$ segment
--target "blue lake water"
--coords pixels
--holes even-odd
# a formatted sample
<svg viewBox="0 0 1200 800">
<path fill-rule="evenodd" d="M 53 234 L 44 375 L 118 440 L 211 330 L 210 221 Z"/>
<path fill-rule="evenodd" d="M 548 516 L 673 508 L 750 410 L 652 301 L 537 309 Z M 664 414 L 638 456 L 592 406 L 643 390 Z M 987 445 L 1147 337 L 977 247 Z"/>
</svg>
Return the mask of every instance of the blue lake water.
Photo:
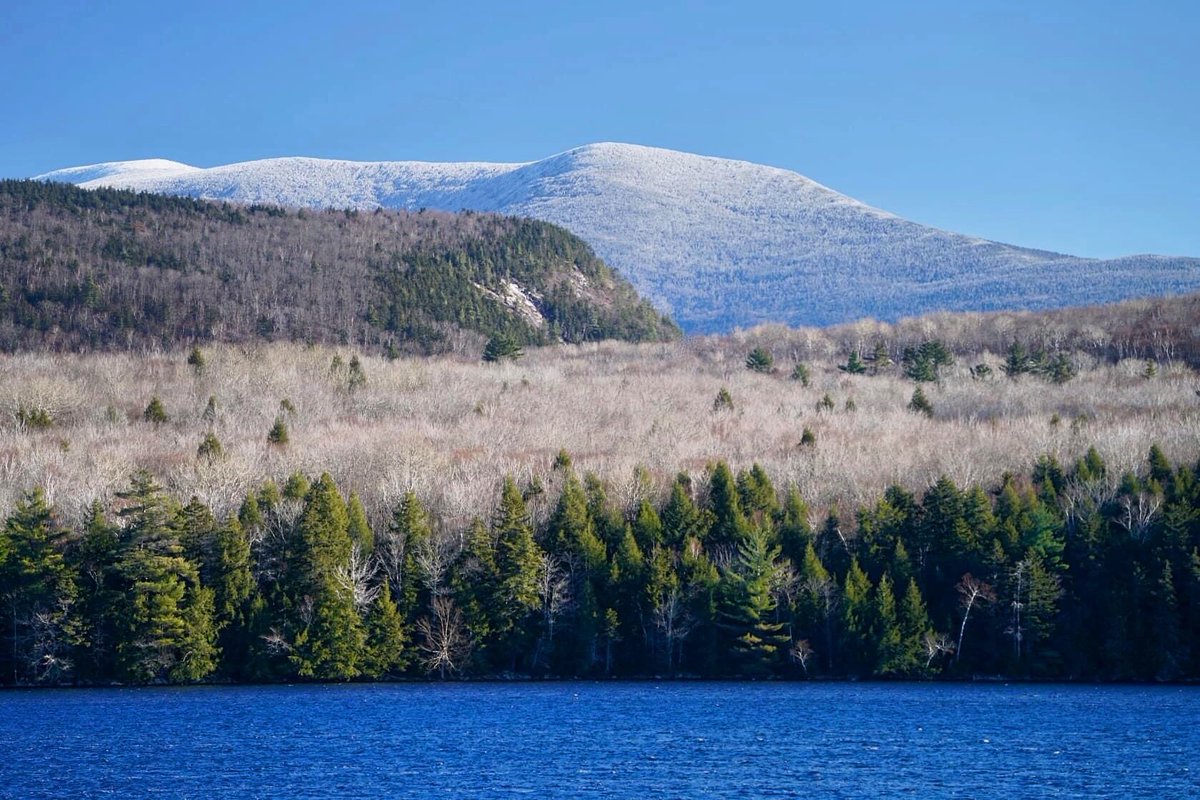
<svg viewBox="0 0 1200 800">
<path fill-rule="evenodd" d="M 0 797 L 336 798 L 343 797 L 483 798 L 529 796 L 544 798 L 757 798 L 788 797 L 871 798 L 893 796 L 997 798 L 1062 797 L 1200 797 L 1200 687 L 874 684 L 616 683 L 479 683 L 20 691 L 0 693 Z"/>
</svg>

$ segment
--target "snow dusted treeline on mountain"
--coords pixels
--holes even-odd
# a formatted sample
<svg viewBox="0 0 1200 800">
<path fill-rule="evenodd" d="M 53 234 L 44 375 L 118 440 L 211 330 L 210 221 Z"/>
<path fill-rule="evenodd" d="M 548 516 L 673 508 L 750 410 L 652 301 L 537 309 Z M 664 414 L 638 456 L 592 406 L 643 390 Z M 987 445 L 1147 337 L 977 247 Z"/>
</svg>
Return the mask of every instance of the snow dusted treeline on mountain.
<svg viewBox="0 0 1200 800">
<path fill-rule="evenodd" d="M 868 316 L 886 320 L 937 310 L 1036 309 L 1088 304 L 1200 289 L 1200 258 L 1139 255 L 1103 261 L 1017 247 L 922 226 L 866 205 L 793 172 L 755 164 L 632 145 L 607 143 L 584 146 L 540 161 L 522 164 L 335 161 L 307 158 L 277 158 L 203 169 L 160 159 L 109 163 L 54 171 L 37 177 L 90 187 L 107 186 L 214 199 L 294 206 L 494 211 L 555 222 L 580 236 L 662 310 L 670 313 L 689 333 L 717 332 L 769 322 L 819 326 Z"/>
</svg>

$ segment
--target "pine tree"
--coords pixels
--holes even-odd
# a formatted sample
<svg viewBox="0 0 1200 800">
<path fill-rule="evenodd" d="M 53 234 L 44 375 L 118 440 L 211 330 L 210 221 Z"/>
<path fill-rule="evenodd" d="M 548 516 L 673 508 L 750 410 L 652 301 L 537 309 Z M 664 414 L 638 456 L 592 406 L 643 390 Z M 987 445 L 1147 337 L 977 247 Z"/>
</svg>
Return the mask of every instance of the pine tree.
<svg viewBox="0 0 1200 800">
<path fill-rule="evenodd" d="M 367 385 L 367 375 L 357 354 L 350 359 L 347 376 L 347 391 L 353 393 L 363 388 Z"/>
<path fill-rule="evenodd" d="M 368 613 L 366 623 L 366 647 L 363 659 L 362 672 L 368 676 L 376 678 L 399 673 L 404 669 L 407 660 L 406 653 L 407 632 L 403 617 L 392 599 L 388 582 L 384 581 Z"/>
<path fill-rule="evenodd" d="M 282 417 L 277 417 L 267 435 L 267 440 L 268 444 L 282 447 L 288 444 L 290 440 L 288 426 Z"/>
<path fill-rule="evenodd" d="M 197 459 L 211 463 L 219 461 L 224 458 L 224 452 L 223 447 L 219 439 L 212 432 L 208 432 L 203 438 L 197 449 Z"/>
<path fill-rule="evenodd" d="M 915 389 L 908 406 L 909 410 L 923 414 L 928 417 L 933 417 L 933 408 L 920 386 Z"/>
<path fill-rule="evenodd" d="M 693 500 L 690 491 L 690 482 L 685 474 L 680 474 L 673 483 L 670 496 L 662 511 L 663 537 L 667 546 L 681 550 L 688 540 L 703 542 L 707 539 L 712 523 L 712 513 L 699 508 Z"/>
<path fill-rule="evenodd" d="M 250 645 L 248 627 L 250 606 L 257 589 L 252 570 L 252 560 L 250 543 L 237 517 L 231 517 L 215 531 L 213 566 L 210 582 L 213 592 L 213 615 L 224 663 L 231 665 L 236 672 L 247 659 Z"/>
<path fill-rule="evenodd" d="M 772 372 L 774 368 L 774 359 L 770 351 L 762 347 L 755 347 L 748 355 L 745 361 L 746 368 L 755 372 L 766 374 Z"/>
<path fill-rule="evenodd" d="M 0 665 L 8 655 L 7 671 L 15 682 L 58 681 L 70 676 L 74 670 L 70 652 L 79 639 L 74 606 L 78 598 L 77 575 L 62 554 L 67 533 L 55 520 L 53 511 L 40 488 L 27 493 L 7 519 L 0 541 L 0 597 L 8 607 L 5 621 L 0 626 L 11 646 L 0 657 Z"/>
<path fill-rule="evenodd" d="M 1029 373 L 1033 367 L 1033 360 L 1024 346 L 1021 342 L 1014 340 L 1009 349 L 1002 369 L 1009 379 L 1015 379 L 1021 375 Z"/>
<path fill-rule="evenodd" d="M 649 499 L 643 498 L 639 504 L 632 528 L 635 540 L 643 552 L 649 552 L 664 543 L 664 529 L 662 521 L 658 513 Z"/>
<path fill-rule="evenodd" d="M 403 553 L 399 574 L 391 576 L 397 592 L 395 601 L 405 623 L 410 626 L 415 623 L 421 610 L 427 607 L 431 598 L 431 587 L 423 585 L 423 577 L 417 558 L 429 547 L 432 536 L 431 524 L 426 510 L 415 493 L 410 490 L 403 497 L 394 510 L 389 526 L 389 535 Z"/>
<path fill-rule="evenodd" d="M 556 507 L 549 522 L 547 540 L 548 550 L 568 563 L 576 565 L 581 578 L 595 573 L 604 565 L 606 558 L 605 543 L 598 537 L 588 506 L 588 499 L 580 482 L 573 472 L 569 471 Z"/>
<path fill-rule="evenodd" d="M 803 388 L 808 388 L 810 384 L 810 371 L 807 365 L 802 363 L 796 363 L 794 366 L 790 376 L 791 380 L 800 382 Z"/>
<path fill-rule="evenodd" d="M 870 669 L 872 665 L 871 640 L 871 583 L 868 577 L 859 566 L 857 559 L 852 559 L 843 584 L 841 615 L 842 629 L 842 652 L 845 667 L 850 674 L 857 674 Z"/>
<path fill-rule="evenodd" d="M 492 336 L 485 345 L 482 357 L 483 361 L 493 363 L 506 359 L 515 361 L 524 355 L 521 346 L 509 334 L 499 333 Z"/>
<path fill-rule="evenodd" d="M 292 588 L 292 605 L 299 611 L 292 661 L 299 676 L 326 679 L 345 679 L 358 676 L 365 646 L 365 634 L 352 591 L 339 577 L 339 572 L 349 565 L 353 548 L 346 505 L 329 474 L 324 474 L 310 489 L 298 524 L 295 563 L 296 581 Z"/>
<path fill-rule="evenodd" d="M 893 363 L 886 344 L 881 340 L 876 343 L 872 354 L 870 358 L 871 364 L 871 374 L 876 375 L 892 366 Z"/>
<path fill-rule="evenodd" d="M 796 487 L 792 486 L 788 490 L 780 517 L 779 530 L 782 553 L 791 562 L 798 565 L 802 563 L 806 551 L 812 540 L 813 532 L 809 517 L 809 509 Z"/>
<path fill-rule="evenodd" d="M 892 580 L 889 575 L 885 572 L 876 586 L 872 597 L 873 613 L 871 636 L 874 653 L 874 673 L 881 676 L 892 677 L 906 675 L 911 667 L 906 657 L 903 637 L 897 612 Z"/>
<path fill-rule="evenodd" d="M 351 492 L 347 506 L 348 520 L 348 529 L 352 542 L 357 545 L 364 556 L 373 553 L 375 542 L 374 534 L 367 519 L 365 510 L 356 492 Z"/>
<path fill-rule="evenodd" d="M 509 477 L 504 480 L 500 503 L 493 517 L 492 534 L 496 544 L 496 563 L 498 582 L 498 601 L 502 604 L 497 618 L 498 628 L 493 632 L 501 637 L 500 654 L 512 669 L 516 669 L 518 660 L 524 649 L 528 633 L 525 624 L 530 614 L 540 606 L 538 590 L 538 576 L 541 563 L 539 549 L 533 538 L 530 522 L 523 498 L 513 479 Z"/>
<path fill-rule="evenodd" d="M 129 489 L 117 495 L 127 502 L 121 514 L 126 523 L 120 559 L 115 567 L 124 583 L 121 605 L 117 612 L 120 621 L 116 646 L 117 668 L 125 680 L 142 683 L 160 681 L 195 681 L 208 676 L 217 666 L 212 590 L 202 586 L 198 566 L 184 556 L 172 506 L 147 471 L 135 472 Z"/>
<path fill-rule="evenodd" d="M 197 345 L 192 347 L 186 362 L 193 370 L 197 377 L 202 377 L 206 369 L 206 359 L 202 352 Z"/>
<path fill-rule="evenodd" d="M 925 647 L 926 638 L 934 633 L 923 598 L 915 579 L 909 577 L 905 594 L 900 606 L 899 620 L 901 643 L 901 655 L 897 675 L 913 676 L 927 674 Z"/>
<path fill-rule="evenodd" d="M 737 546 L 746 535 L 749 525 L 742 510 L 736 483 L 733 474 L 727 464 L 723 461 L 717 463 L 711 475 L 709 493 L 713 522 L 709 535 L 709 539 L 712 547 Z"/>
<path fill-rule="evenodd" d="M 116 570 L 119 553 L 118 529 L 107 521 L 102 504 L 97 499 L 88 508 L 84 518 L 82 537 L 77 546 L 68 552 L 79 583 L 77 654 L 78 675 L 84 680 L 95 681 L 107 679 L 116 673 L 115 656 L 118 611 L 123 595 L 123 587 Z"/>
<path fill-rule="evenodd" d="M 714 412 L 727 411 L 733 411 L 734 405 L 732 397 L 727 388 L 721 386 L 713 403 L 712 408 Z"/>
<path fill-rule="evenodd" d="M 169 421 L 169 418 L 160 399 L 154 395 L 143 412 L 143 420 L 152 424 L 156 427 Z"/>
<path fill-rule="evenodd" d="M 778 497 L 775 488 L 765 470 L 757 463 L 748 470 L 741 471 L 737 477 L 737 486 L 741 506 L 745 514 L 757 520 L 772 518 L 779 510 Z"/>
<path fill-rule="evenodd" d="M 856 350 L 850 353 L 846 364 L 838 366 L 838 369 L 849 374 L 862 374 L 866 372 L 867 368 L 863 362 L 859 352 Z"/>
<path fill-rule="evenodd" d="M 775 619 L 776 603 L 771 591 L 772 580 L 777 570 L 778 549 L 770 547 L 762 531 L 754 527 L 739 543 L 735 561 L 721 576 L 718 624 L 730 639 L 732 666 L 736 674 L 759 677 L 771 674 L 780 664 L 783 649 L 787 643 L 782 624 Z"/>
</svg>

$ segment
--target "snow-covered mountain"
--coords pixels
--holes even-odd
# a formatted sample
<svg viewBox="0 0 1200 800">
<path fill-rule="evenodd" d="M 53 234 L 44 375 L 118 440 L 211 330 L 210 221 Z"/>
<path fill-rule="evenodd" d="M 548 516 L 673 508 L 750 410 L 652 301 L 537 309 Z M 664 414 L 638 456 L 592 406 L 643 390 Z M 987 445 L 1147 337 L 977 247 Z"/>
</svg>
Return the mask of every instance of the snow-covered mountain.
<svg viewBox="0 0 1200 800">
<path fill-rule="evenodd" d="M 307 158 L 268 159 L 203 169 L 161 159 L 106 163 L 45 173 L 40 179 L 234 201 L 316 207 L 475 210 L 527 216 L 560 224 L 588 241 L 598 253 L 689 332 L 723 331 L 760 323 L 825 324 L 869 316 L 887 320 L 934 310 L 1032 309 L 1095 303 L 1200 289 L 1200 259 L 1141 255 L 1109 260 L 1088 259 L 1012 246 L 923 226 L 866 205 L 791 171 L 744 162 L 625 144 L 604 143 L 585 146 L 535 162 L 520 164 L 338 161 Z"/>
</svg>

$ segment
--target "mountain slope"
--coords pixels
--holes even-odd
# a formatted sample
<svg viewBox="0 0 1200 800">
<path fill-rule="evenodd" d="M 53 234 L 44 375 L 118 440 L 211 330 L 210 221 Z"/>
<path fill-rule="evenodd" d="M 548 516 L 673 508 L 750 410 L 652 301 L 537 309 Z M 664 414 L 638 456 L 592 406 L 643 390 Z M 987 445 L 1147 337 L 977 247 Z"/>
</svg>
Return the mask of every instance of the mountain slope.
<svg viewBox="0 0 1200 800">
<path fill-rule="evenodd" d="M 79 349 L 182 345 L 195 341 L 275 339 L 357 345 L 377 350 L 472 350 L 483 336 L 505 334 L 530 344 L 617 338 L 639 341 L 676 338 L 680 333 L 571 233 L 545 222 L 483 214 L 282 210 L 276 206 L 237 205 L 107 189 L 89 191 L 62 184 L 28 181 L 0 181 L 0 351 L 21 348 Z"/>
<path fill-rule="evenodd" d="M 526 164 L 331 161 L 305 158 L 273 159 L 202 169 L 162 162 L 120 162 L 46 173 L 41 179 L 246 202 L 334 208 L 470 209 L 533 217 L 561 225 L 584 239 L 641 292 L 692 332 L 720 331 L 759 323 L 828 324 L 866 316 L 890 319 L 936 310 L 1038 309 L 1200 289 L 1200 259 L 1148 256 L 1095 260 L 1012 246 L 925 227 L 870 207 L 790 171 L 748 163 L 624 144 L 595 144 Z"/>
</svg>

